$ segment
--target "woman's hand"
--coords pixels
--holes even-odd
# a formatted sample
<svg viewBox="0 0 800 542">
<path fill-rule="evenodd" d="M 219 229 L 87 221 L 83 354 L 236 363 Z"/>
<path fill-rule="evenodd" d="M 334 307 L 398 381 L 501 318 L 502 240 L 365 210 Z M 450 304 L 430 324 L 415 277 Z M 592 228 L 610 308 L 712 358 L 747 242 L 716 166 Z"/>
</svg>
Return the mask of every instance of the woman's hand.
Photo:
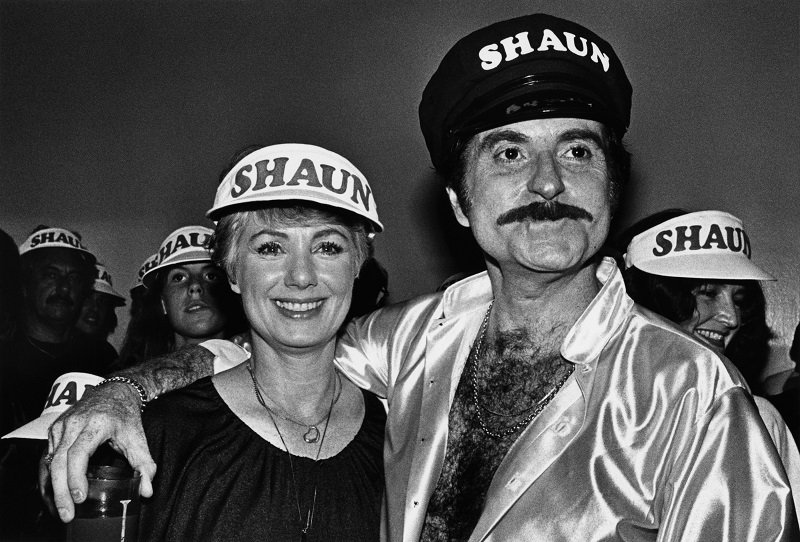
<svg viewBox="0 0 800 542">
<path fill-rule="evenodd" d="M 140 493 L 144 498 L 152 495 L 152 479 L 157 469 L 148 449 L 141 420 L 140 397 L 130 385 L 123 383 L 108 383 L 99 388 L 87 390 L 82 399 L 57 419 L 50 428 L 48 450 L 52 458 L 49 466 L 55 504 L 60 519 L 66 523 L 74 518 L 74 503 L 83 503 L 87 494 L 87 480 L 86 475 L 89 458 L 99 446 L 108 441 L 114 449 L 124 455 L 132 467 L 141 473 Z M 40 486 L 44 487 L 41 470 L 47 466 L 40 464 Z"/>
</svg>

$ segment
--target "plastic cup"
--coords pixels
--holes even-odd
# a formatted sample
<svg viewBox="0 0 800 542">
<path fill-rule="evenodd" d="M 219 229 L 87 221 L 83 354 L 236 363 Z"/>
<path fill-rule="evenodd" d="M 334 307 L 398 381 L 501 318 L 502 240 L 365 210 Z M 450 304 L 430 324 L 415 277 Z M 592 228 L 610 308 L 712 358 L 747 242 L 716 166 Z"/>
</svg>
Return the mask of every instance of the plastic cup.
<svg viewBox="0 0 800 542">
<path fill-rule="evenodd" d="M 140 505 L 139 492 L 140 474 L 127 466 L 90 465 L 87 472 L 88 486 L 88 495 L 84 502 L 75 505 L 75 517 L 67 526 L 66 542 L 137 542 Z"/>
</svg>

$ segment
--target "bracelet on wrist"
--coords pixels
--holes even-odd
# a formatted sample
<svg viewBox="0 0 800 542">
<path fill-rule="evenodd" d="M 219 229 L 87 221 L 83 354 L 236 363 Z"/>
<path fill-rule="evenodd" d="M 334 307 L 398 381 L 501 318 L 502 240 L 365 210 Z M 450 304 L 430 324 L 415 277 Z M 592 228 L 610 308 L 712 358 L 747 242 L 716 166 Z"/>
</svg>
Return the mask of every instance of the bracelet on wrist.
<svg viewBox="0 0 800 542">
<path fill-rule="evenodd" d="M 149 400 L 148 396 L 143 386 L 137 380 L 122 376 L 113 376 L 108 378 L 107 378 L 96 385 L 97 388 L 109 383 L 118 382 L 127 384 L 133 387 L 139 395 L 140 403 L 140 411 L 143 411 Z"/>
</svg>

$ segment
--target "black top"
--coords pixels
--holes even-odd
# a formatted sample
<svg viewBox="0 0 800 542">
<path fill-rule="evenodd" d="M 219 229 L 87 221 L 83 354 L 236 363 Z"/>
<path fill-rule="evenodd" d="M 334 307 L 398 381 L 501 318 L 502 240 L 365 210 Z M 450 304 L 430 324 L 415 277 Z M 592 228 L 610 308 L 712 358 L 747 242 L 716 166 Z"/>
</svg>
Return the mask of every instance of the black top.
<svg viewBox="0 0 800 542">
<path fill-rule="evenodd" d="M 144 414 L 144 424 L 150 449 L 158 468 L 154 481 L 154 496 L 143 503 L 138 540 L 249 541 L 296 541 L 302 538 L 288 454 L 265 441 L 233 413 L 217 392 L 209 376 L 181 390 L 165 395 L 149 404 Z M 313 500 L 314 482 L 318 477 L 313 523 L 307 537 L 308 541 L 378 541 L 383 478 L 382 451 L 386 416 L 382 404 L 374 395 L 364 392 L 365 414 L 362 426 L 352 441 L 334 457 L 315 462 L 308 458 L 292 456 L 304 526 L 305 518 Z"/>
</svg>

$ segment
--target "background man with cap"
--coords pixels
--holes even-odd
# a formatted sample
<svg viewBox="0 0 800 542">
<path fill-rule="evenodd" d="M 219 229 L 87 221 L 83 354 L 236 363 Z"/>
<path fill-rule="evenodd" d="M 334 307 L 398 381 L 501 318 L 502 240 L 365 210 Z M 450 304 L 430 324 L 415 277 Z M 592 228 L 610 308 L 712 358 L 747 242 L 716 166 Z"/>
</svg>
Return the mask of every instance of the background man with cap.
<svg viewBox="0 0 800 542">
<path fill-rule="evenodd" d="M 106 341 L 108 337 L 115 329 L 118 322 L 115 310 L 127 303 L 125 297 L 114 289 L 111 276 L 103 264 L 95 264 L 96 273 L 91 291 L 84 301 L 80 316 L 77 322 L 76 327 L 79 331 L 87 335 Z"/>
<path fill-rule="evenodd" d="M 422 129 L 435 166 L 448 180 L 448 194 L 458 222 L 470 228 L 485 255 L 488 272 L 459 281 L 443 292 L 384 309 L 352 324 L 340 344 L 349 365 L 342 367 L 356 383 L 386 395 L 389 405 L 385 446 L 386 490 L 382 532 L 388 540 L 449 539 L 494 540 L 787 540 L 798 535 L 787 477 L 740 377 L 721 359 L 668 324 L 633 305 L 613 260 L 596 261 L 628 173 L 628 156 L 620 143 L 629 121 L 631 86 L 611 46 L 586 28 L 548 15 L 533 15 L 495 24 L 470 34 L 451 48 L 426 88 L 420 108 Z M 61 466 L 71 445 L 69 472 L 54 470 L 54 483 L 81 491 L 83 456 L 102 439 L 112 437 L 148 476 L 155 471 L 136 428 L 117 415 L 99 436 L 56 421 L 51 434 Z M 108 397 L 137 398 L 131 386 L 105 389 L 105 403 L 97 395 L 76 408 L 73 424 L 92 408 L 107 412 Z M 151 395 L 166 388 L 149 373 L 135 373 Z M 56 497 L 69 516 L 68 494 L 61 490 Z M 139 404 L 134 401 L 126 413 L 134 414 Z M 85 422 L 97 428 L 97 417 Z"/>
<path fill-rule="evenodd" d="M 62 374 L 74 371 L 102 374 L 116 357 L 116 352 L 106 341 L 88 337 L 74 331 L 85 298 L 90 290 L 94 274 L 95 257 L 84 247 L 78 234 L 63 228 L 39 226 L 19 247 L 22 284 L 22 322 L 1 366 L 4 392 L 2 417 L 5 431 L 22 425 L 38 417 L 47 398 L 53 382 Z M 3 452 L 2 475 L 0 479 L 0 493 L 14 497 L 2 514 L 11 525 L 4 521 L 7 536 L 19 536 L 26 540 L 45 535 L 47 521 L 38 496 L 36 473 L 40 442 L 4 441 L 0 446 Z"/>
</svg>

